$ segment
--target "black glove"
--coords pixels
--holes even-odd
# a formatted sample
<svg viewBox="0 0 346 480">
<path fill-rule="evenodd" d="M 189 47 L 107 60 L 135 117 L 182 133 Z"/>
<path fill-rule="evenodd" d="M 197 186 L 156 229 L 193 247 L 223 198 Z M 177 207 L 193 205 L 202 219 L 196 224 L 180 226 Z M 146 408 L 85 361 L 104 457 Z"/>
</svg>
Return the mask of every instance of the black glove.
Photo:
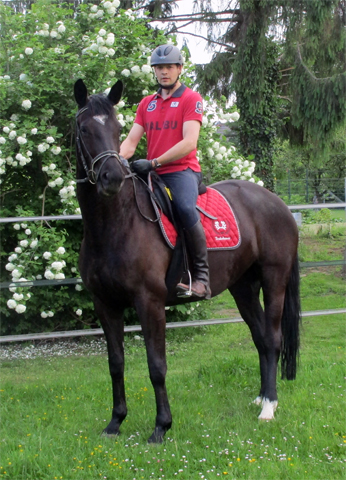
<svg viewBox="0 0 346 480">
<path fill-rule="evenodd" d="M 131 164 L 131 170 L 139 175 L 143 176 L 148 175 L 149 172 L 153 170 L 152 163 L 151 161 L 145 159 L 142 159 L 134 161 Z"/>
</svg>

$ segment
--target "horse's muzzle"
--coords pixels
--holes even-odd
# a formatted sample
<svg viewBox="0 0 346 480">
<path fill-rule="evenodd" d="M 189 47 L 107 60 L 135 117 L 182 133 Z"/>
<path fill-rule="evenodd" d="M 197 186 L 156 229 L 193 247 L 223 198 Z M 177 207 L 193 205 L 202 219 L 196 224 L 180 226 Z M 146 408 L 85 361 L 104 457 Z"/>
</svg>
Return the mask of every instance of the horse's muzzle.
<svg viewBox="0 0 346 480">
<path fill-rule="evenodd" d="M 99 194 L 107 196 L 111 196 L 115 195 L 119 193 L 124 183 L 125 179 L 124 175 L 119 171 L 108 170 L 106 167 L 100 173 L 97 184 L 97 189 Z"/>
</svg>

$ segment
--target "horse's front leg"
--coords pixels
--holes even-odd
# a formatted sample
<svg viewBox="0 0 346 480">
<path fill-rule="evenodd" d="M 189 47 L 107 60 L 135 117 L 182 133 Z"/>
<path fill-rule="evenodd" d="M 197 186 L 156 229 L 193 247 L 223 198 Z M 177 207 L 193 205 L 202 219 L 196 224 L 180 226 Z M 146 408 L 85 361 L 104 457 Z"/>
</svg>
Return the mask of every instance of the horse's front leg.
<svg viewBox="0 0 346 480">
<path fill-rule="evenodd" d="M 167 369 L 165 343 L 165 335 L 166 323 L 164 303 L 158 300 L 147 293 L 144 301 L 143 299 L 136 302 L 136 309 L 141 322 L 143 332 L 146 346 L 149 371 L 151 380 L 155 393 L 157 413 L 155 427 L 154 431 L 148 440 L 149 443 L 162 443 L 165 434 L 172 424 L 172 418 L 166 388 L 165 380 Z"/>
<path fill-rule="evenodd" d="M 104 331 L 107 343 L 109 368 L 112 382 L 113 400 L 112 418 L 109 424 L 103 431 L 103 435 L 108 436 L 114 436 L 120 433 L 120 426 L 127 414 L 127 409 L 126 405 L 124 381 L 124 333 L 123 312 L 107 308 L 104 304 L 99 301 L 94 299 L 95 310 L 101 322 L 102 327 Z"/>
</svg>

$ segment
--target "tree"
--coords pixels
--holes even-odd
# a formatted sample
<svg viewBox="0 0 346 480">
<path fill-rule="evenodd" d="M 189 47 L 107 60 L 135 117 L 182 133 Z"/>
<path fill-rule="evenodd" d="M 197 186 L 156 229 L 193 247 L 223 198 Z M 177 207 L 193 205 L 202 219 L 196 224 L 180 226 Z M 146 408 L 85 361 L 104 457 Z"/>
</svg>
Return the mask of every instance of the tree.
<svg viewBox="0 0 346 480">
<path fill-rule="evenodd" d="M 223 95 L 229 98 L 235 92 L 241 115 L 240 119 L 241 143 L 244 154 L 252 153 L 255 157 L 257 172 L 264 180 L 267 187 L 273 189 L 274 185 L 273 164 L 278 132 L 286 131 L 292 142 L 315 146 L 313 158 L 317 158 L 333 137 L 337 128 L 345 122 L 346 102 L 345 41 L 346 2 L 342 0 L 244 0 L 223 2 L 224 7 L 215 12 L 210 2 L 200 0 L 195 3 L 200 7 L 194 14 L 183 17 L 172 16 L 164 21 L 176 22 L 171 31 L 180 31 L 187 23 L 202 22 L 209 25 L 208 40 L 213 47 L 221 46 L 209 64 L 198 68 L 197 79 L 201 93 L 210 94 L 217 99 Z M 226 30 L 220 33 L 221 25 L 226 25 Z M 186 22 L 182 27 L 180 22 Z"/>
</svg>

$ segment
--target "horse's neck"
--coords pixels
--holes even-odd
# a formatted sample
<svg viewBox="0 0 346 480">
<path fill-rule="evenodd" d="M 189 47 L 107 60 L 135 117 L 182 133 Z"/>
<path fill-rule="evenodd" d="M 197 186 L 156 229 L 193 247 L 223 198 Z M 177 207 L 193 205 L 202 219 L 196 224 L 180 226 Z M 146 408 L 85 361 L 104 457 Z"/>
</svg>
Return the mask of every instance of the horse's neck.
<svg viewBox="0 0 346 480">
<path fill-rule="evenodd" d="M 131 185 L 126 183 L 120 193 L 111 198 L 103 198 L 98 195 L 96 190 L 96 186 L 88 185 L 83 189 L 84 185 L 81 186 L 78 194 L 78 198 L 82 214 L 84 229 L 84 240 L 97 246 L 98 245 L 104 244 L 106 240 L 111 234 L 116 242 L 117 232 L 122 232 L 130 220 L 132 214 L 134 209 L 129 207 L 133 201 L 130 189 Z"/>
</svg>

